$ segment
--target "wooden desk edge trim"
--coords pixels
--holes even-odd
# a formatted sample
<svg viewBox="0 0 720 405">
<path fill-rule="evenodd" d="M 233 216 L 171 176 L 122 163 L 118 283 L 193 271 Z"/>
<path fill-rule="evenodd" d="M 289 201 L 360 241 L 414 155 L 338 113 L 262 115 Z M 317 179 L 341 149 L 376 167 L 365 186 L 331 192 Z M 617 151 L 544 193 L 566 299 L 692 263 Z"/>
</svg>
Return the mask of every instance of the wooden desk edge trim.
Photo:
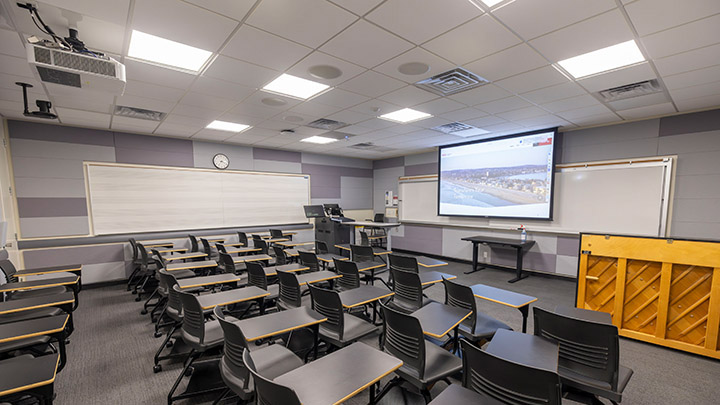
<svg viewBox="0 0 720 405">
<path fill-rule="evenodd" d="M 394 292 L 391 292 L 386 295 L 385 295 L 371 299 L 351 305 L 347 305 L 343 304 L 342 306 L 345 308 L 354 308 L 371 302 L 380 300 L 391 296 L 395 294 Z"/>
<path fill-rule="evenodd" d="M 350 251 L 351 249 L 352 248 L 342 246 L 340 245 L 334 245 L 335 248 L 336 246 L 336 248 Z"/>
<path fill-rule="evenodd" d="M 52 270 L 38 271 L 31 271 L 34 269 L 21 270 L 17 271 L 13 276 L 22 277 L 27 276 L 38 275 L 58 273 L 65 272 L 73 272 L 82 270 L 82 265 L 79 265 L 79 267 L 65 268 Z M 31 272 L 24 272 L 29 270 Z"/>
<path fill-rule="evenodd" d="M 428 265 L 418 262 L 418 265 L 424 267 L 428 268 L 437 267 L 446 266 L 449 264 L 446 262 L 439 264 Z"/>
<path fill-rule="evenodd" d="M 49 330 L 45 330 L 40 332 L 19 336 L 15 336 L 1 340 L 0 339 L 0 343 L 4 343 L 39 336 L 51 335 L 60 332 L 64 330 L 66 326 L 69 319 L 69 315 L 65 315 L 65 320 L 60 328 Z M 43 317 L 39 319 L 44 319 Z"/>
<path fill-rule="evenodd" d="M 299 283 L 300 287 L 301 286 L 308 284 L 312 284 L 324 281 L 340 278 L 343 276 L 341 275 L 335 275 L 326 278 L 313 280 L 311 281 L 307 281 Z"/>
<path fill-rule="evenodd" d="M 203 253 L 202 254 L 187 256 L 182 257 L 174 256 L 170 256 L 166 258 L 163 259 L 166 261 L 170 261 L 181 260 L 198 258 L 203 257 L 207 257 L 207 254 Z"/>
<path fill-rule="evenodd" d="M 203 309 L 211 309 L 217 306 L 221 306 L 230 305 L 235 303 L 244 302 L 266 297 L 270 295 L 269 291 L 268 293 L 263 294 L 256 296 L 239 300 L 236 299 L 221 303 L 210 306 L 204 307 L 201 308 Z"/>
<path fill-rule="evenodd" d="M 538 298 L 535 298 L 521 305 L 512 305 L 508 303 L 500 301 L 486 297 L 477 294 L 473 294 L 475 297 L 483 299 L 500 304 L 511 307 L 516 308 L 520 308 L 528 305 L 534 302 L 538 301 Z"/>
<path fill-rule="evenodd" d="M 359 393 L 382 379 L 392 373 L 398 369 L 405 363 L 399 360 L 400 364 L 394 367 L 377 378 L 371 381 L 354 391 L 350 394 L 338 401 L 333 404 L 337 405 L 342 403 L 353 397 Z"/>
<path fill-rule="evenodd" d="M 332 259 L 322 258 L 318 257 L 318 260 L 328 263 L 332 263 L 334 259 Z M 343 257 L 344 258 L 337 258 L 337 260 L 342 261 L 346 261 L 350 259 L 351 258 L 347 258 Z"/>
<path fill-rule="evenodd" d="M 421 284 L 422 286 L 426 285 L 433 284 L 437 283 L 442 282 L 442 278 L 438 280 L 435 280 L 429 281 L 422 283 Z M 446 280 L 452 280 L 457 278 L 457 276 L 454 276 L 450 277 L 445 277 Z"/>
<path fill-rule="evenodd" d="M 283 329 L 283 330 L 273 332 L 269 334 L 264 335 L 252 338 L 246 338 L 247 342 L 251 342 L 268 337 L 274 336 L 290 331 L 300 329 L 306 327 L 311 326 L 327 321 L 327 318 L 323 318 L 323 319 L 315 321 L 295 327 Z"/>
<path fill-rule="evenodd" d="M 0 397 L 35 388 L 51 384 L 55 381 L 57 374 L 57 369 L 59 364 L 60 358 L 58 354 L 55 367 L 55 370 L 51 379 L 44 381 L 38 382 L 24 386 L 18 387 L 4 391 L 0 392 Z"/>
<path fill-rule="evenodd" d="M 190 266 L 174 268 L 165 268 L 166 271 L 174 271 L 190 269 L 197 269 L 204 268 L 213 267 L 217 266 L 217 263 L 213 264 L 211 264 L 200 266 Z"/>
<path fill-rule="evenodd" d="M 0 285 L 0 292 L 17 291 L 29 290 L 34 289 L 44 288 L 56 286 L 61 286 L 68 285 L 77 284 L 79 280 L 79 276 L 75 281 L 71 281 L 59 283 L 52 283 L 34 286 L 23 287 L 21 288 L 6 288 L 6 286 L 10 286 L 14 283 L 7 283 L 3 285 Z"/>
<path fill-rule="evenodd" d="M 469 317 L 472 313 L 472 310 L 471 312 L 461 319 L 450 328 L 442 334 L 440 335 L 436 335 L 431 333 L 425 332 L 423 333 L 425 334 L 432 337 L 440 339 L 451 331 L 456 327 L 463 321 Z"/>
<path fill-rule="evenodd" d="M 379 265 L 364 268 L 362 269 L 358 269 L 359 272 L 362 272 L 375 269 L 387 267 L 386 266 L 385 264 L 377 264 Z"/>
<path fill-rule="evenodd" d="M 28 307 L 15 308 L 15 309 L 3 311 L 4 310 L 0 310 L 0 315 L 8 314 L 41 308 L 50 307 L 58 305 L 70 304 L 75 302 L 74 298 L 69 300 L 63 301 L 59 301 L 55 302 L 36 305 Z"/>
<path fill-rule="evenodd" d="M 234 280 L 227 280 L 215 281 L 213 282 L 194 285 L 183 286 L 177 285 L 182 289 L 184 289 L 198 287 L 205 287 L 203 286 L 222 284 L 236 282 L 241 281 L 241 279 L 238 279 Z"/>
</svg>

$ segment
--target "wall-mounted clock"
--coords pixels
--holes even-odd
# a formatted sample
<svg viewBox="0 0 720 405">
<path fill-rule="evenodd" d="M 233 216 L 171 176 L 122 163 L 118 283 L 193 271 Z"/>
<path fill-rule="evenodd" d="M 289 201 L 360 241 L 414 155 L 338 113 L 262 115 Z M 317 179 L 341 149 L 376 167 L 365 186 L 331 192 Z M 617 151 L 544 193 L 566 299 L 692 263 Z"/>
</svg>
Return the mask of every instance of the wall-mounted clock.
<svg viewBox="0 0 720 405">
<path fill-rule="evenodd" d="M 216 168 L 222 170 L 226 169 L 229 165 L 229 159 L 225 154 L 219 153 L 213 156 L 213 163 Z"/>
</svg>

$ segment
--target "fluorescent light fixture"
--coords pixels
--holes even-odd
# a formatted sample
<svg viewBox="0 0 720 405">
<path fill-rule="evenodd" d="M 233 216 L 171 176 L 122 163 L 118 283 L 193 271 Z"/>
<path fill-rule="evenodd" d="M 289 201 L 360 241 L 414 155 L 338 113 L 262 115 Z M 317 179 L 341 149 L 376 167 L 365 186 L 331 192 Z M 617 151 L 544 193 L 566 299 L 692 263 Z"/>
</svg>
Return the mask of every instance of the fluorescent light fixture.
<svg viewBox="0 0 720 405">
<path fill-rule="evenodd" d="M 579 78 L 619 68 L 641 62 L 645 60 L 642 54 L 634 40 L 630 40 L 619 44 L 604 48 L 558 62 L 558 64 L 575 78 Z"/>
<path fill-rule="evenodd" d="M 383 119 L 397 122 L 402 123 L 406 123 L 421 120 L 431 117 L 433 115 L 407 108 L 400 110 L 379 116 L 379 118 Z"/>
<path fill-rule="evenodd" d="M 312 137 L 305 138 L 300 141 L 302 142 L 306 142 L 320 144 L 326 144 L 330 143 L 335 142 L 338 140 L 336 139 L 327 137 L 317 136 L 310 136 Z"/>
<path fill-rule="evenodd" d="M 238 133 L 251 128 L 251 126 L 242 124 L 223 121 L 215 120 L 206 126 L 206 128 L 211 129 Z"/>
<path fill-rule="evenodd" d="M 133 29 L 128 54 L 129 57 L 160 64 L 196 72 L 200 70 L 208 60 L 212 54 L 211 52 L 180 43 L 134 30 Z"/>
<path fill-rule="evenodd" d="M 500 3 L 505 0 L 480 0 L 488 7 L 492 7 Z"/>
<path fill-rule="evenodd" d="M 263 90 L 304 100 L 306 100 L 328 89 L 331 86 L 309 80 L 286 74 L 283 74 L 265 86 Z"/>
</svg>

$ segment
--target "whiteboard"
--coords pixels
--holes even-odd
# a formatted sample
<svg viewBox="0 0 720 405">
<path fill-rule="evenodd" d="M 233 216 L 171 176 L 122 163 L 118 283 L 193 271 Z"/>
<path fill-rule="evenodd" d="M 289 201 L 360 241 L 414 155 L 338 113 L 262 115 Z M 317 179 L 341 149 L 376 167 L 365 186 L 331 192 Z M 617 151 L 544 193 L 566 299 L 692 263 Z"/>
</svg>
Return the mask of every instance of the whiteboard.
<svg viewBox="0 0 720 405">
<path fill-rule="evenodd" d="M 147 166 L 86 162 L 85 169 L 89 216 L 94 235 L 125 233 L 201 229 L 247 226 L 307 223 L 302 206 L 310 204 L 310 175 L 281 174 L 275 173 L 230 171 L 154 166 Z"/>
<path fill-rule="evenodd" d="M 438 184 L 436 176 L 420 176 L 416 178 L 401 178 L 399 187 L 400 221 L 410 223 L 441 224 L 464 227 L 483 227 L 499 229 L 515 229 L 522 224 L 532 231 L 542 231 L 556 233 L 570 233 L 587 232 L 660 236 L 665 236 L 668 221 L 673 157 L 665 157 L 629 162 L 596 162 L 584 164 L 576 164 L 556 170 L 554 204 L 552 221 L 513 219 L 451 217 L 437 216 L 437 190 Z"/>
</svg>

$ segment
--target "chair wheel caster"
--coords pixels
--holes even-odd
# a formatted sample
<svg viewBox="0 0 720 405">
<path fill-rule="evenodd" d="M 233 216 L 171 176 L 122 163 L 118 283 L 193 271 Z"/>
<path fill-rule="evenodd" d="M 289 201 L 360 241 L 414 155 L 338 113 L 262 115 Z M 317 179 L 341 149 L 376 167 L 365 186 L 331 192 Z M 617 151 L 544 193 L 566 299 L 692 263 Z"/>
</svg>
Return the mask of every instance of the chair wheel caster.
<svg viewBox="0 0 720 405">
<path fill-rule="evenodd" d="M 137 302 L 141 301 L 141 297 L 139 296 L 135 298 L 136 303 Z"/>
<path fill-rule="evenodd" d="M 189 377 L 193 374 L 194 370 L 194 369 L 192 366 L 185 371 L 184 376 Z"/>
<path fill-rule="evenodd" d="M 168 341 L 168 343 L 166 345 L 167 348 L 170 348 L 174 346 L 174 342 L 172 341 Z"/>
<path fill-rule="evenodd" d="M 149 312 L 145 309 L 144 309 L 143 310 L 142 309 L 140 313 L 141 315 L 145 315 Z"/>
<path fill-rule="evenodd" d="M 162 370 L 162 366 L 158 364 L 153 367 L 153 372 L 156 373 L 160 372 Z"/>
<path fill-rule="evenodd" d="M 132 292 L 133 295 L 136 295 L 137 293 L 136 289 L 135 291 L 134 289 Z"/>
</svg>

